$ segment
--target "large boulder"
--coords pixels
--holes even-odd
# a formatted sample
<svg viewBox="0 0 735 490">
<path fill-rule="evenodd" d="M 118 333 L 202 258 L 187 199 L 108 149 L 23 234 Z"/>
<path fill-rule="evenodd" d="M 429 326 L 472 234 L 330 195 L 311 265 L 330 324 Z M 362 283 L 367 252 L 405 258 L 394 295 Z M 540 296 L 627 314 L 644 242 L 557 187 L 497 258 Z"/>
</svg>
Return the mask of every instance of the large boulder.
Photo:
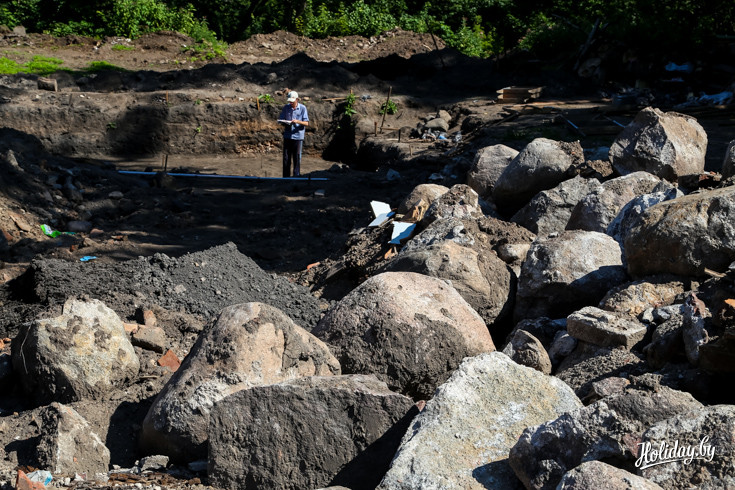
<svg viewBox="0 0 735 490">
<path fill-rule="evenodd" d="M 627 278 L 622 262 L 620 245 L 608 236 L 597 232 L 577 231 L 566 231 L 555 237 L 538 239 L 532 245 L 522 266 L 520 275 L 514 315 L 517 320 L 544 316 L 555 318 L 563 317 L 584 306 L 597 304 L 609 289 L 624 282 Z"/>
<path fill-rule="evenodd" d="M 480 315 L 487 325 L 491 325 L 497 320 L 502 320 L 512 312 L 512 302 L 515 292 L 515 281 L 507 265 L 492 251 L 483 253 L 449 240 L 425 248 L 403 251 L 389 261 L 380 271 L 403 271 L 419 273 L 449 281 L 457 291 Z"/>
<path fill-rule="evenodd" d="M 677 489 L 700 488 L 706 489 L 731 488 L 735 487 L 735 466 L 732 459 L 735 449 L 735 405 L 715 405 L 682 413 L 657 423 L 644 432 L 641 439 L 639 457 L 636 463 L 638 474 L 655 482 L 665 489 Z"/>
<path fill-rule="evenodd" d="M 566 180 L 552 189 L 539 192 L 532 200 L 512 217 L 511 221 L 520 224 L 541 237 L 552 233 L 565 231 L 573 211 L 580 201 L 601 183 L 596 179 L 587 179 L 577 175 L 574 179 Z"/>
<path fill-rule="evenodd" d="M 534 369 L 545 374 L 550 374 L 552 369 L 552 363 L 546 350 L 541 341 L 526 331 L 521 329 L 515 329 L 509 340 L 502 352 L 508 356 L 517 363 Z"/>
<path fill-rule="evenodd" d="M 662 184 L 657 185 L 653 192 L 635 197 L 625 204 L 614 219 L 609 223 L 606 232 L 622 245 L 631 229 L 636 225 L 641 215 L 648 209 L 658 203 L 682 197 L 684 193 L 676 187 L 665 190 L 657 190 L 666 187 L 662 180 Z"/>
<path fill-rule="evenodd" d="M 176 461 L 190 461 L 207 458 L 207 431 L 211 409 L 216 402 L 235 392 L 260 385 L 269 384 L 303 376 L 340 374 L 339 364 L 324 343 L 297 325 L 278 309 L 261 303 L 247 303 L 224 308 L 215 324 L 201 335 L 180 367 L 157 396 L 144 420 L 140 438 L 141 448 L 149 454 L 166 454 Z"/>
<path fill-rule="evenodd" d="M 343 373 L 375 374 L 392 389 L 415 398 L 430 398 L 436 389 L 460 363 L 462 358 L 496 350 L 493 341 L 483 320 L 452 286 L 442 280 L 413 272 L 386 272 L 369 278 L 328 311 L 312 332 L 331 346 L 342 367 Z"/>
<path fill-rule="evenodd" d="M 613 377 L 641 375 L 649 370 L 644 357 L 639 353 L 618 348 L 604 348 L 578 341 L 573 351 L 568 354 L 558 366 L 555 375 L 569 385 L 582 400 L 588 397 L 593 389 L 594 383 L 603 379 Z M 550 354 L 554 352 L 551 348 Z"/>
<path fill-rule="evenodd" d="M 508 465 L 508 452 L 525 428 L 554 419 L 563 413 L 581 407 L 581 403 L 565 384 L 556 379 L 515 363 L 502 353 L 495 352 L 466 359 L 448 381 L 439 387 L 434 397 L 416 418 L 405 436 L 388 472 L 378 488 L 382 490 L 420 489 L 507 489 L 522 488 Z"/>
<path fill-rule="evenodd" d="M 647 334 L 647 326 L 629 315 L 606 311 L 598 308 L 589 306 L 576 311 L 567 317 L 567 331 L 572 337 L 590 344 L 603 347 L 621 347 L 629 350 L 639 345 Z"/>
<path fill-rule="evenodd" d="M 418 411 L 410 398 L 389 391 L 386 385 L 372 376 L 347 375 L 330 377 L 308 377 L 241 391 L 217 402 L 211 412 L 209 460 L 208 472 L 210 483 L 217 488 L 239 490 L 268 488 L 279 489 L 308 489 L 340 484 L 353 490 L 373 489 L 385 473 L 406 429 Z"/>
<path fill-rule="evenodd" d="M 537 138 L 529 143 L 508 165 L 497 180 L 493 192 L 493 197 L 497 205 L 507 207 L 524 204 L 540 191 L 552 188 L 573 175 L 575 166 L 583 162 L 583 151 L 578 141 L 574 143 L 559 142 L 543 138 Z"/>
<path fill-rule="evenodd" d="M 517 150 L 501 144 L 480 148 L 476 154 L 471 167 L 467 174 L 467 184 L 478 193 L 481 198 L 488 199 L 492 197 L 495 184 L 502 173 L 508 165 L 519 153 Z"/>
<path fill-rule="evenodd" d="M 571 213 L 566 229 L 576 229 L 606 233 L 609 225 L 627 203 L 637 196 L 651 193 L 662 180 L 647 172 L 640 171 L 604 182 L 578 202 Z"/>
<path fill-rule="evenodd" d="M 454 217 L 435 220 L 419 233 L 407 241 L 401 250 L 401 253 L 410 253 L 418 250 L 422 250 L 435 245 L 439 245 L 447 241 L 451 241 L 460 245 L 465 246 L 472 247 L 478 244 L 477 229 L 468 223 L 469 220 L 464 220 Z"/>
<path fill-rule="evenodd" d="M 587 460 L 616 460 L 631 467 L 637 456 L 637 443 L 645 430 L 657 422 L 696 409 L 701 409 L 702 405 L 687 393 L 675 391 L 660 385 L 650 386 L 631 385 L 622 393 L 606 397 L 588 406 L 570 411 L 553 420 L 525 430 L 510 451 L 509 456 L 510 465 L 528 489 L 555 489 L 565 473 Z"/>
<path fill-rule="evenodd" d="M 470 219 L 482 217 L 483 213 L 481 208 L 478 194 L 470 187 L 464 184 L 456 184 L 445 193 L 435 199 L 429 206 L 420 224 L 424 227 L 439 219 L 447 218 Z"/>
<path fill-rule="evenodd" d="M 110 452 L 97 434 L 93 432 L 88 422 L 71 407 L 54 402 L 41 410 L 40 415 L 41 422 L 39 426 L 40 435 L 36 450 L 39 466 L 55 474 L 65 474 L 86 473 L 91 477 L 98 473 L 107 473 L 110 463 Z"/>
<path fill-rule="evenodd" d="M 647 277 L 643 279 L 623 284 L 610 290 L 600 302 L 599 307 L 604 310 L 621 313 L 637 317 L 649 309 L 672 304 L 678 296 L 691 288 L 691 282 L 674 276 L 665 275 Z"/>
<path fill-rule="evenodd" d="M 556 488 L 558 490 L 585 490 L 596 489 L 617 490 L 662 490 L 662 487 L 651 481 L 624 470 L 600 461 L 586 461 L 565 474 Z"/>
<path fill-rule="evenodd" d="M 684 276 L 703 276 L 705 267 L 716 271 L 726 271 L 735 257 L 735 186 L 727 187 L 684 196 L 657 204 L 647 209 L 626 236 L 624 244 L 625 256 L 629 273 L 634 276 L 639 276 L 666 273 Z"/>
<path fill-rule="evenodd" d="M 64 304 L 61 316 L 36 320 L 23 325 L 12 345 L 12 358 L 14 371 L 18 377 L 18 385 L 23 387 L 34 401 L 43 404 L 53 401 L 68 402 L 100 397 L 114 389 L 122 386 L 138 374 L 140 366 L 137 356 L 118 315 L 99 300 L 84 301 L 71 299 Z"/>
<path fill-rule="evenodd" d="M 704 169 L 707 144 L 707 134 L 694 117 L 672 112 L 665 113 L 658 109 L 649 107 L 642 110 L 629 125 L 624 128 L 610 148 L 609 157 L 616 171 L 623 175 L 638 171 L 645 171 L 675 183 L 681 176 L 703 173 Z"/>
</svg>

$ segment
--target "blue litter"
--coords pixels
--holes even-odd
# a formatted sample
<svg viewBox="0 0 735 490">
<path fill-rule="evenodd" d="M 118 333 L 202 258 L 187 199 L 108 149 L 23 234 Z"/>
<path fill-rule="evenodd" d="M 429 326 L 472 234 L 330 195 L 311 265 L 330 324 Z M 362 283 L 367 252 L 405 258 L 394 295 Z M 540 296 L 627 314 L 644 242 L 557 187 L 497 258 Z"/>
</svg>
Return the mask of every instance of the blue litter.
<svg viewBox="0 0 735 490">
<path fill-rule="evenodd" d="M 44 486 L 47 486 L 53 479 L 52 475 L 49 471 L 41 470 L 37 470 L 27 474 L 30 481 L 43 483 Z"/>
<path fill-rule="evenodd" d="M 85 256 L 81 258 L 80 257 L 80 261 L 84 262 L 96 259 L 98 258 L 95 256 Z"/>
</svg>

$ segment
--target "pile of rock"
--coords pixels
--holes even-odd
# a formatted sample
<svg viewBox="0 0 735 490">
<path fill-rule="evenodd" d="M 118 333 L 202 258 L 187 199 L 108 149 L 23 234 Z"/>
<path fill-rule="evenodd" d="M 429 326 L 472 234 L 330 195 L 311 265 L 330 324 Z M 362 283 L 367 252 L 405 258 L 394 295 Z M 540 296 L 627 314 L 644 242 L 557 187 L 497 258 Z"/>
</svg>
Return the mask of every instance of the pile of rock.
<svg viewBox="0 0 735 490">
<path fill-rule="evenodd" d="M 735 185 L 700 190 L 692 186 L 704 172 L 705 133 L 693 118 L 648 108 L 622 132 L 610 151 L 610 176 L 585 177 L 581 145 L 537 139 L 518 153 L 498 146 L 480 151 L 466 183 L 450 187 L 419 185 L 397 211 L 416 218 L 416 233 L 354 290 L 334 303 L 316 325 L 300 325 L 266 300 L 229 305 L 202 332 L 181 365 L 154 399 L 140 431 L 141 454 L 169 456 L 174 463 L 206 465 L 209 483 L 219 488 L 318 488 L 337 485 L 351 489 L 478 488 L 725 488 L 735 485 L 734 449 L 735 397 L 721 386 L 719 377 L 735 371 L 734 329 Z M 44 435 L 37 451 L 39 465 L 58 472 L 100 472 L 109 461 L 98 438 L 79 421 L 64 429 L 77 415 L 60 403 L 99 396 L 113 386 L 125 385 L 140 367 L 119 318 L 99 301 L 70 301 L 60 317 L 25 324 L 13 343 L 13 369 L 44 409 L 44 431 L 53 432 L 55 441 Z M 492 217 L 483 212 L 482 200 L 495 206 L 500 215 Z"/>
</svg>

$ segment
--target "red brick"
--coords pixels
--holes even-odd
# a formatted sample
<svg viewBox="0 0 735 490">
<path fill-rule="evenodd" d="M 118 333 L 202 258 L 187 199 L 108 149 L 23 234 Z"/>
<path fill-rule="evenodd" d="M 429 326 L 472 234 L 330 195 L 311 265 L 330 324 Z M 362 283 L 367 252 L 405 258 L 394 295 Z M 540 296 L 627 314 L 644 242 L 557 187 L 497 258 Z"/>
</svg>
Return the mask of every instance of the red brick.
<svg viewBox="0 0 735 490">
<path fill-rule="evenodd" d="M 158 361 L 158 365 L 164 367 L 168 368 L 171 372 L 175 372 L 180 366 L 181 362 L 172 350 L 169 349 Z"/>
<path fill-rule="evenodd" d="M 40 482 L 34 482 L 30 480 L 27 476 L 22 470 L 18 470 L 18 472 L 15 489 L 18 490 L 45 490 L 45 486 Z"/>
</svg>

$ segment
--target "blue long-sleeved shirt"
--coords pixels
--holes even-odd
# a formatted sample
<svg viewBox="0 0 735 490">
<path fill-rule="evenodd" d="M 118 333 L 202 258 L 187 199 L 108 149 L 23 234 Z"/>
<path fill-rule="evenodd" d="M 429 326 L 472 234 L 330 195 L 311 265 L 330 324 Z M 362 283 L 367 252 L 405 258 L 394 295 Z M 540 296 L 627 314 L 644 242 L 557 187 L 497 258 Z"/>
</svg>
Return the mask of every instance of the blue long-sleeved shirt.
<svg viewBox="0 0 735 490">
<path fill-rule="evenodd" d="M 294 120 L 305 121 L 309 121 L 307 108 L 303 105 L 299 103 L 296 108 L 293 108 L 290 103 L 284 106 L 280 114 L 279 119 L 289 121 Z M 304 140 L 305 132 L 305 126 L 298 124 L 291 124 L 285 128 L 283 135 L 285 139 Z"/>
</svg>

